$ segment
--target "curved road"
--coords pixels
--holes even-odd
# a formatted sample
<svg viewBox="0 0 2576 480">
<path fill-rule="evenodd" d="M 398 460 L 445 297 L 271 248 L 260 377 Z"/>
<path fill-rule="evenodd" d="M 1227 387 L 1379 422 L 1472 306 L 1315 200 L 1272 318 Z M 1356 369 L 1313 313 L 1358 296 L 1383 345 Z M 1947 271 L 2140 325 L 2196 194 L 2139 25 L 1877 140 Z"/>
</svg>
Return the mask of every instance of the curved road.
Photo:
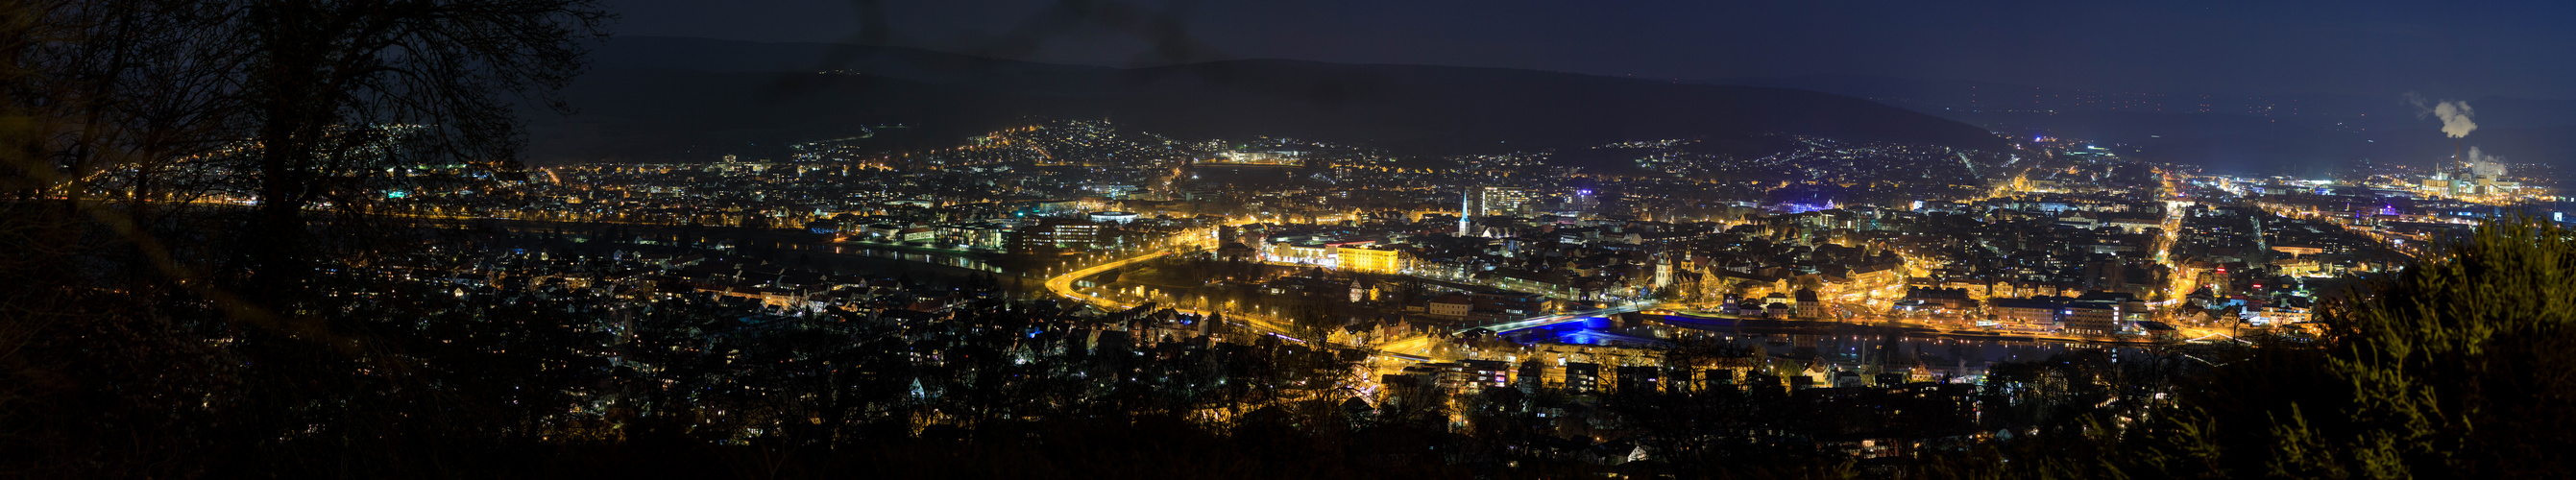
<svg viewBox="0 0 2576 480">
<path fill-rule="evenodd" d="M 1201 246 L 1197 241 L 1185 240 L 1181 244 L 1157 249 L 1141 254 L 1071 271 L 1047 279 L 1044 285 L 1049 291 L 1064 297 L 1098 306 L 1105 310 L 1117 311 L 1133 308 L 1138 305 L 1113 299 L 1084 294 L 1074 289 L 1072 283 L 1081 279 L 1168 256 L 1182 249 Z M 1227 318 L 1242 321 L 1247 325 L 1265 332 L 1303 341 L 1267 320 L 1240 314 L 1228 314 Z M 1176 238 L 1197 239 L 1207 237 L 1207 232 L 1180 235 Z M 1203 315 L 1208 313 L 1184 309 L 1175 310 Z"/>
<path fill-rule="evenodd" d="M 1067 298 L 1087 303 L 1112 311 L 1134 308 L 1139 305 L 1113 299 L 1084 294 L 1074 289 L 1073 281 L 1168 256 L 1183 248 L 1197 246 L 1194 242 L 1178 246 L 1161 248 L 1138 255 L 1072 271 L 1049 278 L 1045 282 L 1045 286 L 1049 291 Z M 1261 332 L 1304 343 L 1309 343 L 1336 348 L 1349 348 L 1298 337 L 1270 320 L 1247 314 L 1229 313 L 1225 317 Z M 1372 354 L 1416 361 L 1428 360 L 1420 356 L 1372 348 L 1359 348 Z M 1204 316 L 1214 312 L 1175 308 L 1176 311 Z"/>
</svg>

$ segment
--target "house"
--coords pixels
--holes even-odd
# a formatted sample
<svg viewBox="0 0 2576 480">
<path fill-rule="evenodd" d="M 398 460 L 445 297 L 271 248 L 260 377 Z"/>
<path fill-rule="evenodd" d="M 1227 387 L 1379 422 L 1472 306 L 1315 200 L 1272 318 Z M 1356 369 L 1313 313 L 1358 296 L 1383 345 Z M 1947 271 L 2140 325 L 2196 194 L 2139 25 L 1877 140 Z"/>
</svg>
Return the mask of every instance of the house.
<svg viewBox="0 0 2576 480">
<path fill-rule="evenodd" d="M 1618 388 L 1621 393 L 1635 392 L 1644 392 L 1649 393 L 1659 391 L 1660 383 L 1660 369 L 1652 366 L 1622 366 L 1616 368 Z"/>
<path fill-rule="evenodd" d="M 1468 316 L 1475 306 L 1475 302 L 1467 294 L 1451 293 L 1436 297 L 1426 302 L 1426 315 L 1447 319 L 1462 319 Z"/>
<path fill-rule="evenodd" d="M 1601 369 L 1599 364 L 1582 362 L 1570 362 L 1565 364 L 1565 377 L 1564 388 L 1580 392 L 1591 392 L 1597 390 L 1600 380 Z"/>
</svg>

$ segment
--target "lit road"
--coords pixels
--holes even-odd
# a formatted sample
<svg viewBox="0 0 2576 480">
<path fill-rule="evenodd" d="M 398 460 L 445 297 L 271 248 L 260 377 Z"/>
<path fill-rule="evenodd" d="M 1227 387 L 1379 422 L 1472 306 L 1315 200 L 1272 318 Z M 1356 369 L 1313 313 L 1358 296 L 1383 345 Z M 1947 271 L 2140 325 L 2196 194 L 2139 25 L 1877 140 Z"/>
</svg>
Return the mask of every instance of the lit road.
<svg viewBox="0 0 2576 480">
<path fill-rule="evenodd" d="M 1072 283 L 1079 279 L 1167 256 L 1175 251 L 1170 248 L 1164 248 L 1138 255 L 1068 272 L 1048 279 L 1045 283 L 1046 288 L 1057 294 L 1077 300 L 1107 306 L 1113 306 L 1117 309 L 1132 308 L 1134 305 L 1121 305 L 1123 302 L 1081 294 L 1073 289 Z"/>
<path fill-rule="evenodd" d="M 2195 206 L 2194 202 L 2182 196 L 2181 182 L 2168 172 L 2163 175 L 2162 185 L 2167 199 L 2165 203 L 2165 216 L 2160 224 L 2161 236 L 2157 239 L 2154 259 L 2168 270 L 2168 280 L 2161 298 L 2153 303 L 2159 307 L 2158 317 L 2169 321 L 2176 320 L 2174 313 L 2190 292 L 2197 290 L 2196 280 L 2197 272 L 2173 258 L 2173 249 L 2179 241 L 2187 214 L 2186 209 Z"/>
<path fill-rule="evenodd" d="M 1075 281 L 1115 270 L 1166 257 L 1184 248 L 1198 246 L 1198 240 L 1207 237 L 1207 232 L 1179 235 L 1183 239 L 1179 245 L 1157 249 L 1146 253 L 1075 270 L 1047 279 L 1044 285 L 1049 291 L 1067 298 L 1092 304 L 1106 310 L 1115 311 L 1133 308 L 1141 304 L 1122 301 L 1115 298 L 1088 294 L 1077 291 L 1073 285 Z M 1224 312 L 1227 319 L 1238 321 L 1259 331 L 1303 342 L 1307 340 L 1293 335 L 1272 320 L 1237 312 Z M 1175 311 L 1205 316 L 1215 312 L 1176 308 Z"/>
<path fill-rule="evenodd" d="M 1075 289 L 1074 281 L 1165 257 L 1182 249 L 1198 245 L 1196 240 L 1183 240 L 1179 246 L 1166 247 L 1137 255 L 1067 272 L 1047 279 L 1044 285 L 1052 293 L 1114 311 L 1134 308 L 1141 304 L 1126 302 L 1110 297 L 1086 294 Z M 1216 312 L 1179 308 L 1173 308 L 1178 312 L 1204 316 L 1214 313 L 1224 313 L 1226 319 L 1239 322 L 1259 332 L 1326 348 L 1351 348 L 1296 336 L 1273 319 L 1238 312 Z M 1414 344 L 1395 348 L 1357 348 L 1373 355 L 1413 362 L 1430 361 L 1427 357 L 1401 351 L 1402 347 L 1422 351 L 1431 339 L 1418 337 L 1408 340 Z M 1206 238 L 1205 234 L 1184 234 L 1181 238 Z"/>
</svg>

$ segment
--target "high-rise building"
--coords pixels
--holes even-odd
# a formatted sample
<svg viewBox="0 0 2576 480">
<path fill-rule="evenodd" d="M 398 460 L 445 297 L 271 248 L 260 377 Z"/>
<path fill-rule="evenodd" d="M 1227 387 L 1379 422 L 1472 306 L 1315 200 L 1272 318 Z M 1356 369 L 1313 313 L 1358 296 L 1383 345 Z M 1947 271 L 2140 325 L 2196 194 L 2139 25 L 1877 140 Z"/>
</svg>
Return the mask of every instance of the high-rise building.
<svg viewBox="0 0 2576 480">
<path fill-rule="evenodd" d="M 1597 212 L 1600 207 L 1600 198 L 1591 188 L 1576 188 L 1565 199 L 1565 209 L 1588 213 Z"/>
<path fill-rule="evenodd" d="M 1458 237 L 1473 236 L 1471 219 L 1475 214 L 1474 207 L 1475 191 L 1470 190 L 1462 193 L 1462 204 L 1459 216 L 1459 226 Z"/>
<path fill-rule="evenodd" d="M 1480 197 L 1480 215 L 1490 216 L 1495 215 L 1513 216 L 1524 215 L 1530 211 L 1532 196 L 1527 190 L 1513 187 L 1483 187 Z"/>
</svg>

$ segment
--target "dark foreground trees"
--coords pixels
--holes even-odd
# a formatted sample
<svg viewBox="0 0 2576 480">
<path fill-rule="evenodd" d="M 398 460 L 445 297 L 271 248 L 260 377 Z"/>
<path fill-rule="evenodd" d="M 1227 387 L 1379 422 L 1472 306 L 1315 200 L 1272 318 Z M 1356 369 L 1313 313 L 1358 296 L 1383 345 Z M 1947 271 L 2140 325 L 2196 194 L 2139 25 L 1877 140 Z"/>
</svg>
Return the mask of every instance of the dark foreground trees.
<svg viewBox="0 0 2576 480">
<path fill-rule="evenodd" d="M 373 477 L 462 437 L 487 440 L 472 448 L 499 448 L 529 431 L 512 424 L 520 388 L 462 365 L 509 366 L 518 360 L 452 358 L 372 313 L 400 315 L 400 308 L 368 310 L 344 293 L 369 289 L 353 270 L 420 243 L 415 231 L 388 227 L 380 207 L 392 192 L 453 194 L 510 174 L 518 135 L 510 115 L 521 98 L 543 103 L 580 68 L 580 47 L 605 17 L 585 0 L 0 0 L 0 141 L 0 477 L 180 477 L 287 472 Z"/>
<path fill-rule="evenodd" d="M 2325 306 L 2320 315 L 2330 333 L 2312 341 L 2277 340 L 2230 354 L 2211 354 L 2209 371 L 2177 386 L 2175 404 L 2130 416 L 2100 411 L 2072 421 L 2078 428 L 1944 459 L 1926 469 L 1941 477 L 2452 478 L 2533 478 L 2566 476 L 2576 468 L 2562 451 L 2576 439 L 2576 333 L 2576 232 L 2535 221 L 2519 220 L 2481 226 L 2475 236 L 2344 302 Z"/>
</svg>

